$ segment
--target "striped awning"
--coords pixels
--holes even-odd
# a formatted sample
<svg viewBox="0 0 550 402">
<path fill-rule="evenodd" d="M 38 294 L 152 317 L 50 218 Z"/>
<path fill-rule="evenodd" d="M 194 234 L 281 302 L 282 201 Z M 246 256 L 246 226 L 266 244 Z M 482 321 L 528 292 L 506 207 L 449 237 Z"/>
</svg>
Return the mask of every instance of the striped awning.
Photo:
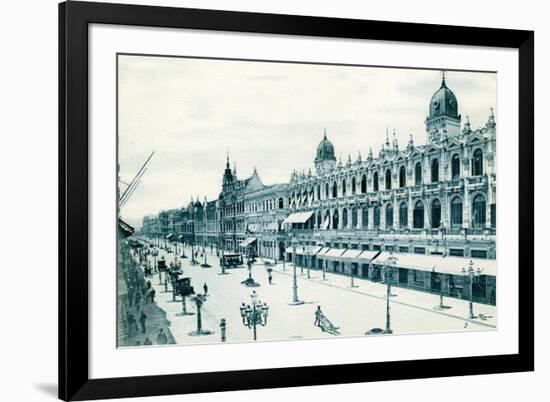
<svg viewBox="0 0 550 402">
<path fill-rule="evenodd" d="M 309 211 L 307 212 L 299 212 L 290 214 L 284 221 L 283 223 L 294 224 L 302 223 L 306 223 L 311 217 L 313 215 L 313 211 Z"/>
<path fill-rule="evenodd" d="M 239 244 L 242 247 L 246 247 L 250 245 L 256 241 L 258 239 L 255 237 L 249 237 L 244 240 L 244 241 Z"/>
</svg>

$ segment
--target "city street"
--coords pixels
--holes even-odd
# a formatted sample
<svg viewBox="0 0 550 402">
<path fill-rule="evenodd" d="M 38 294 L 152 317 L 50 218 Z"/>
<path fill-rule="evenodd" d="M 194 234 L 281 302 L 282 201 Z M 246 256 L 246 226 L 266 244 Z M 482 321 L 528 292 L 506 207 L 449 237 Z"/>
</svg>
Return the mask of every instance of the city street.
<svg viewBox="0 0 550 402">
<path fill-rule="evenodd" d="M 223 317 L 226 321 L 226 342 L 252 341 L 253 331 L 243 325 L 239 308 L 242 302 L 251 304 L 250 294 L 255 290 L 260 300 L 270 307 L 266 326 L 257 326 L 258 341 L 267 340 L 326 338 L 335 337 L 314 325 L 316 306 L 321 306 L 323 313 L 338 329 L 340 336 L 363 336 L 367 330 L 386 327 L 386 285 L 354 277 L 354 287 L 350 286 L 350 277 L 326 272 L 326 280 L 322 279 L 322 271 L 311 270 L 308 280 L 305 267 L 301 276 L 301 268 L 297 266 L 298 296 L 305 304 L 292 305 L 292 264 L 287 262 L 284 270 L 282 262 L 273 267 L 273 282 L 269 285 L 266 267 L 259 258 L 252 270 L 253 277 L 261 286 L 253 288 L 241 284 L 249 275 L 246 267 L 227 270 L 228 274 L 220 275 L 221 270 L 216 255 L 207 253 L 208 263 L 213 267 L 207 268 L 190 264 L 191 258 L 181 259 L 183 272 L 182 277 L 191 277 L 191 283 L 196 293 L 203 293 L 203 283 L 208 284 L 208 296 L 202 308 L 202 329 L 214 331 L 212 335 L 192 336 L 188 334 L 197 328 L 196 305 L 187 297 L 187 310 L 196 314 L 184 316 L 176 316 L 183 309 L 180 295 L 173 303 L 171 288 L 168 284 L 169 293 L 164 292 L 164 285 L 159 285 L 158 274 L 150 279 L 156 290 L 158 306 L 167 312 L 166 318 L 171 322 L 170 330 L 178 344 L 207 343 L 219 343 L 221 338 L 220 321 Z M 492 330 L 496 328 L 496 306 L 474 303 L 474 313 L 484 318 L 468 319 L 468 301 L 444 298 L 445 309 L 438 311 L 439 295 L 426 293 L 392 286 L 391 309 L 391 328 L 394 334 L 481 330 Z M 161 250 L 159 257 L 164 255 L 168 265 L 175 255 Z M 191 257 L 191 248 L 185 248 L 185 255 Z M 203 263 L 203 258 L 198 258 L 199 262 Z"/>
</svg>

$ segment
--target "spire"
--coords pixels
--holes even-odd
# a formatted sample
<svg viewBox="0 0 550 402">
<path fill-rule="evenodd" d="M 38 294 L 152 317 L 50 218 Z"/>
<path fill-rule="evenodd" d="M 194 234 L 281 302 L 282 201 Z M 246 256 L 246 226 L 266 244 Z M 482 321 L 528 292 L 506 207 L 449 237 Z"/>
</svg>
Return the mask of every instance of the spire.
<svg viewBox="0 0 550 402">
<path fill-rule="evenodd" d="M 443 69 L 441 73 L 442 75 L 442 80 L 441 87 L 446 87 L 446 83 L 445 81 L 446 75 L 446 71 L 444 70 Z"/>
<path fill-rule="evenodd" d="M 348 166 L 351 165 L 351 156 L 352 155 L 348 154 L 348 158 L 347 163 Z"/>
<path fill-rule="evenodd" d="M 358 153 L 357 162 L 361 162 L 362 160 L 361 152 L 359 150 Z"/>
<path fill-rule="evenodd" d="M 414 147 L 413 137 L 411 133 L 410 135 L 409 141 L 408 143 L 408 147 L 410 148 Z"/>
<path fill-rule="evenodd" d="M 464 127 L 462 131 L 462 135 L 466 136 L 470 134 L 471 132 L 470 120 L 468 115 L 466 115 L 466 121 L 464 125 Z"/>
<path fill-rule="evenodd" d="M 398 142 L 396 137 L 395 128 L 393 131 L 393 147 L 397 152 L 398 148 Z"/>
<path fill-rule="evenodd" d="M 227 150 L 226 161 L 226 168 L 229 169 L 230 169 L 229 156 L 228 152 Z"/>
<path fill-rule="evenodd" d="M 326 127 L 324 127 L 324 139 L 327 139 Z"/>
<path fill-rule="evenodd" d="M 373 156 L 372 147 L 369 147 L 368 160 L 372 160 L 373 158 Z"/>
<path fill-rule="evenodd" d="M 496 127 L 496 125 L 493 108 L 491 106 L 490 110 L 490 114 L 488 120 L 486 124 L 487 129 L 492 130 Z"/>
<path fill-rule="evenodd" d="M 385 143 L 388 148 L 389 148 L 390 143 L 389 142 L 389 137 L 388 126 L 386 126 L 386 141 Z M 384 148 L 384 145 L 381 147 Z"/>
</svg>

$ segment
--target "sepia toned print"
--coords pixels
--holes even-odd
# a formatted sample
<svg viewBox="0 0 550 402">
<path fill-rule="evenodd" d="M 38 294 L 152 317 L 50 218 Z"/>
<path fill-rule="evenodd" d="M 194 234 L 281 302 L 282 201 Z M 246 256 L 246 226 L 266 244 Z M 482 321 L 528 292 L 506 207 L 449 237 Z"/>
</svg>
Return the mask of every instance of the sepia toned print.
<svg viewBox="0 0 550 402">
<path fill-rule="evenodd" d="M 119 54 L 117 59 L 118 161 L 117 333 L 119 347 L 265 341 L 492 330 L 497 328 L 496 195 L 496 125 L 497 73 L 174 57 Z"/>
</svg>

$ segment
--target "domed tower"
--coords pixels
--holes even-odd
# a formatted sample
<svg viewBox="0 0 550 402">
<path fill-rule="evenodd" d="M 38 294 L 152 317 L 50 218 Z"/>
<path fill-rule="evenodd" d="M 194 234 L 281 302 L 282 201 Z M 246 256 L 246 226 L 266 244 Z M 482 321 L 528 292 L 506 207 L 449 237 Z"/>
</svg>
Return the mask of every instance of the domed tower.
<svg viewBox="0 0 550 402">
<path fill-rule="evenodd" d="M 331 170 L 335 167 L 336 163 L 334 148 L 333 144 L 327 139 L 326 132 L 325 128 L 324 137 L 320 143 L 317 148 L 316 158 L 315 158 L 314 162 L 317 174 L 321 175 Z"/>
<path fill-rule="evenodd" d="M 460 133 L 460 127 L 461 117 L 458 113 L 458 104 L 457 99 L 453 92 L 446 86 L 445 75 L 443 71 L 441 86 L 432 96 L 429 107 L 429 115 L 425 121 L 428 140 L 433 143 L 436 143 L 447 138 L 457 137 Z"/>
</svg>

